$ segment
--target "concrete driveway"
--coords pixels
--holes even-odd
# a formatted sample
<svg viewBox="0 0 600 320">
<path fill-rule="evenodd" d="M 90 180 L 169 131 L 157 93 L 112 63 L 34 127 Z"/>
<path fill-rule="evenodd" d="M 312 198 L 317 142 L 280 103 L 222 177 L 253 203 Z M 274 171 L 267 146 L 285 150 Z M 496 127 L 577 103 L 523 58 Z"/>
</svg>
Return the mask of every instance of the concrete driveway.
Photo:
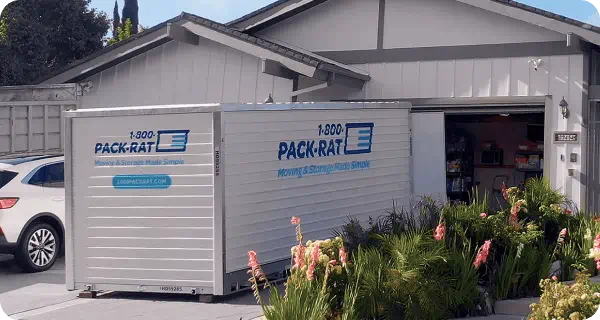
<svg viewBox="0 0 600 320">
<path fill-rule="evenodd" d="M 65 274 L 64 270 L 65 266 L 63 258 L 58 260 L 51 270 L 43 273 L 31 274 L 22 273 L 15 263 L 12 256 L 0 254 L 0 294 L 15 290 L 32 285 L 40 283 L 57 284 L 65 284 Z"/>
<path fill-rule="evenodd" d="M 47 272 L 35 274 L 24 274 L 16 266 L 11 256 L 0 255 L 0 308 L 13 319 L 42 320 L 70 320 L 74 319 L 97 320 L 109 319 L 114 320 L 137 318 L 147 320 L 207 320 L 211 319 L 226 320 L 249 320 L 257 318 L 262 314 L 260 306 L 256 304 L 253 295 L 249 292 L 229 298 L 220 303 L 206 304 L 200 303 L 190 296 L 156 295 L 115 293 L 102 296 L 96 299 L 81 299 L 77 298 L 78 293 L 66 291 L 65 285 L 64 260 L 59 260 L 55 266 Z"/>
</svg>

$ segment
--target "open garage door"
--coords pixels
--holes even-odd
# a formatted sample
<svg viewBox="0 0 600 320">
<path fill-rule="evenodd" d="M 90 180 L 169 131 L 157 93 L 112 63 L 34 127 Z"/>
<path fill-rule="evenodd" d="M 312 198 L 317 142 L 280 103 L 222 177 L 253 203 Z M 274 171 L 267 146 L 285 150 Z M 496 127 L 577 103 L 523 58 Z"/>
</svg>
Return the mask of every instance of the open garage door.
<svg viewBox="0 0 600 320">
<path fill-rule="evenodd" d="M 431 196 L 436 200 L 446 202 L 445 141 L 445 116 L 443 111 L 436 112 L 418 112 L 412 114 L 412 177 L 414 201 L 418 201 L 425 196 Z"/>
</svg>

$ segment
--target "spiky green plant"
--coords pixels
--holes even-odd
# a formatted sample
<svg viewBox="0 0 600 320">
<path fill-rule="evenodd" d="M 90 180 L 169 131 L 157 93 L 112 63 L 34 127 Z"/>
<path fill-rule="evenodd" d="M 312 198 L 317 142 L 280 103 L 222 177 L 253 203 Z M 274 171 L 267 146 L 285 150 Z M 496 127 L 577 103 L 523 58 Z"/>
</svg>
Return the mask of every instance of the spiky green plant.
<svg viewBox="0 0 600 320">
<path fill-rule="evenodd" d="M 383 237 L 382 244 L 389 258 L 389 280 L 388 285 L 392 295 L 396 301 L 400 301 L 400 306 L 403 311 L 405 319 L 441 319 L 446 317 L 449 311 L 449 306 L 455 304 L 448 298 L 453 298 L 454 294 L 449 294 L 454 284 L 454 280 L 442 272 L 448 261 L 448 253 L 443 243 L 434 241 L 430 235 L 418 232 L 408 232 L 401 235 Z M 395 312 L 399 306 L 389 306 L 388 312 L 392 319 L 396 319 Z"/>
<path fill-rule="evenodd" d="M 361 319 L 371 319 L 382 316 L 385 309 L 389 307 L 393 303 L 386 283 L 388 279 L 389 271 L 388 261 L 379 250 L 372 248 L 360 248 L 353 256 L 355 269 L 362 270 L 360 281 L 359 293 L 355 305 Z"/>
<path fill-rule="evenodd" d="M 361 286 L 362 276 L 364 272 L 364 265 L 360 264 L 355 265 L 352 272 L 348 272 L 348 282 L 344 294 L 340 320 L 361 320 L 360 313 L 357 307 L 357 302 L 359 297 Z"/>
<path fill-rule="evenodd" d="M 582 214 L 575 217 L 573 221 L 569 226 L 570 233 L 569 238 L 569 242 L 571 242 L 581 254 L 579 264 L 585 266 L 588 272 L 592 275 L 596 275 L 596 264 L 594 260 L 588 257 L 589 250 L 594 246 L 594 239 L 596 235 L 600 234 L 600 223 L 596 221 L 597 218 L 589 214 Z"/>
<path fill-rule="evenodd" d="M 467 242 L 462 245 L 462 249 L 450 249 L 448 271 L 449 275 L 455 279 L 454 291 L 448 293 L 455 295 L 454 298 L 447 299 L 453 303 L 449 306 L 452 310 L 452 315 L 456 317 L 461 317 L 469 315 L 476 309 L 476 302 L 479 296 L 477 285 L 478 279 L 477 271 L 473 264 L 476 254 L 471 248 L 470 242 Z"/>
<path fill-rule="evenodd" d="M 368 245 L 369 237 L 369 232 L 362 226 L 360 222 L 357 218 L 352 216 L 348 216 L 348 222 L 344 225 L 338 230 L 333 230 L 333 237 L 342 237 L 344 240 L 345 248 L 351 253 L 355 252 L 361 246 Z"/>
<path fill-rule="evenodd" d="M 516 286 L 516 290 L 518 297 L 522 297 L 534 295 L 537 291 L 540 280 L 548 276 L 550 265 L 550 253 L 543 247 L 531 245 L 524 246 L 515 272 L 520 275 Z"/>
<path fill-rule="evenodd" d="M 282 296 L 274 285 L 270 287 L 270 305 L 263 307 L 264 316 L 268 320 L 326 320 L 329 313 L 330 299 L 328 292 L 322 289 L 321 284 L 315 281 L 300 281 L 296 282 L 290 281 L 286 284 L 286 295 Z"/>
<path fill-rule="evenodd" d="M 552 188 L 549 181 L 545 178 L 533 178 L 526 181 L 524 195 L 529 211 L 533 213 L 538 212 L 539 208 L 543 206 L 549 206 L 552 204 L 567 204 L 567 197 L 559 191 Z"/>
<path fill-rule="evenodd" d="M 497 269 L 495 285 L 495 298 L 498 300 L 503 300 L 507 298 L 511 289 L 517 286 L 520 276 L 516 271 L 517 271 L 518 264 L 521 257 L 524 246 L 522 244 L 518 246 L 510 248 L 506 251 Z"/>
</svg>

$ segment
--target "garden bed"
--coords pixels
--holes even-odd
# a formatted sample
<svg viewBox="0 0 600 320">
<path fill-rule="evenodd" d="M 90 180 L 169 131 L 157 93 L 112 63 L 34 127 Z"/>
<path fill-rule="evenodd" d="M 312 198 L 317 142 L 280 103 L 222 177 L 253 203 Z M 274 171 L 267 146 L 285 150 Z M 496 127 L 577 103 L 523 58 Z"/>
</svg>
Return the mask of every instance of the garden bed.
<svg viewBox="0 0 600 320">
<path fill-rule="evenodd" d="M 485 198 L 474 197 L 469 204 L 438 204 L 426 198 L 411 212 L 396 209 L 376 219 L 370 219 L 368 227 L 353 218 L 330 239 L 304 242 L 299 218 L 292 218 L 299 244 L 291 250 L 293 266 L 283 294 L 270 285 L 263 275 L 255 252 L 249 252 L 253 288 L 258 301 L 263 307 L 266 319 L 328 320 L 333 319 L 355 320 L 370 319 L 448 319 L 492 315 L 495 301 L 541 296 L 541 302 L 534 307 L 530 320 L 561 318 L 575 320 L 593 315 L 600 303 L 600 292 L 587 278 L 596 275 L 600 265 L 600 223 L 597 218 L 576 212 L 567 199 L 543 180 L 534 179 L 527 182 L 525 190 L 513 188 L 503 190 L 503 196 L 510 206 L 496 212 L 490 212 Z M 264 287 L 271 289 L 270 305 L 263 304 L 257 291 Z M 568 285 L 560 282 L 574 280 L 577 274 L 577 284 Z"/>
</svg>

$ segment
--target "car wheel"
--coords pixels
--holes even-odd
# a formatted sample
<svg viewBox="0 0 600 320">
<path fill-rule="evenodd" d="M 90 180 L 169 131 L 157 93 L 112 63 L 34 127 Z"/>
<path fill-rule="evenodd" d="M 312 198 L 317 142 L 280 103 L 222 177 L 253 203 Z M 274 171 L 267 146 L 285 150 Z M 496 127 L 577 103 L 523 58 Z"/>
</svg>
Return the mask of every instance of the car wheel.
<svg viewBox="0 0 600 320">
<path fill-rule="evenodd" d="M 16 261 L 20 268 L 27 272 L 33 273 L 46 271 L 53 266 L 59 254 L 61 242 L 57 231 L 50 225 L 43 223 L 37 223 L 30 226 L 23 235 L 15 254 Z"/>
</svg>

